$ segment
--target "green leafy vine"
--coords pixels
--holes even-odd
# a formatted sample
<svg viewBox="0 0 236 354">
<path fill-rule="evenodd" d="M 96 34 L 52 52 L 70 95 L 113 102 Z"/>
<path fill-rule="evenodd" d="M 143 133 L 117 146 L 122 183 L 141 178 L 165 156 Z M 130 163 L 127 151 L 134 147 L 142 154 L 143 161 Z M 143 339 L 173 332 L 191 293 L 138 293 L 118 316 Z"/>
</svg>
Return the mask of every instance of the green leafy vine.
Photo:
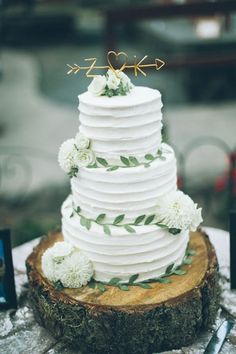
<svg viewBox="0 0 236 354">
<path fill-rule="evenodd" d="M 76 214 L 80 217 L 80 225 L 88 230 L 90 230 L 93 222 L 103 227 L 104 234 L 111 235 L 111 226 L 121 227 L 125 229 L 129 233 L 136 233 L 135 226 L 148 225 L 155 225 L 162 228 L 167 229 L 171 234 L 176 235 L 182 231 L 180 229 L 170 228 L 166 225 L 165 225 L 160 222 L 155 222 L 155 214 L 149 215 L 141 215 L 136 218 L 133 223 L 128 223 L 122 224 L 125 218 L 125 214 L 121 214 L 115 217 L 113 221 L 109 223 L 105 222 L 106 217 L 106 213 L 99 214 L 96 219 L 87 218 L 81 214 L 81 209 L 79 206 L 73 209 L 73 213 L 69 216 L 72 217 Z"/>
<path fill-rule="evenodd" d="M 142 162 L 138 161 L 137 157 L 131 156 L 128 157 L 124 156 L 120 156 L 120 160 L 122 164 L 123 165 L 113 165 L 109 164 L 107 160 L 101 157 L 96 157 L 96 162 L 91 165 L 88 166 L 88 168 L 99 168 L 104 167 L 109 171 L 114 171 L 120 168 L 127 168 L 141 166 L 148 168 L 154 160 L 158 159 L 162 160 L 166 160 L 166 156 L 163 156 L 163 151 L 159 149 L 158 150 L 156 155 L 148 154 L 144 156 L 146 161 Z"/>
<path fill-rule="evenodd" d="M 183 261 L 181 265 L 176 267 L 174 263 L 170 264 L 166 269 L 165 274 L 161 277 L 154 278 L 150 279 L 140 282 L 136 282 L 140 274 L 133 274 L 126 283 L 121 283 L 121 279 L 117 277 L 113 278 L 108 282 L 99 282 L 92 279 L 88 284 L 89 287 L 93 289 L 97 289 L 103 293 L 107 290 L 109 286 L 116 287 L 123 291 L 128 291 L 130 290 L 129 286 L 135 286 L 140 287 L 144 289 L 152 289 L 151 283 L 155 283 L 157 282 L 163 284 L 171 283 L 173 281 L 169 277 L 172 275 L 177 275 L 182 276 L 186 274 L 188 270 L 181 269 L 183 265 L 190 265 L 192 262 L 192 257 L 197 253 L 193 250 L 187 248 Z"/>
</svg>

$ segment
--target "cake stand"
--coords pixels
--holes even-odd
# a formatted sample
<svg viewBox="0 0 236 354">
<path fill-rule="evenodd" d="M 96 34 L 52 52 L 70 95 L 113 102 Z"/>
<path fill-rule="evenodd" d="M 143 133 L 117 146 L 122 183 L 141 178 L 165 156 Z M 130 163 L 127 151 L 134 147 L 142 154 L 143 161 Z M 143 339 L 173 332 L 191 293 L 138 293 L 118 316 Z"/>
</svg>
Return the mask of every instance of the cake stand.
<svg viewBox="0 0 236 354">
<path fill-rule="evenodd" d="M 151 354 L 160 351 L 175 349 L 192 344 L 200 332 L 213 324 L 216 316 L 219 305 L 218 265 L 214 249 L 207 236 L 202 230 L 190 234 L 189 248 L 196 250 L 192 263 L 181 268 L 187 270 L 186 275 L 170 275 L 171 283 L 164 284 L 155 282 L 150 284 L 153 289 L 145 289 L 135 286 L 130 286 L 128 291 L 123 291 L 116 287 L 107 286 L 107 291 L 102 292 L 98 289 L 93 289 L 87 286 L 79 289 L 66 289 L 58 290 L 44 277 L 41 267 L 41 257 L 45 250 L 50 247 L 57 241 L 64 240 L 61 232 L 50 232 L 48 236 L 43 238 L 26 260 L 27 271 L 31 297 L 36 319 L 55 336 L 80 349 L 82 353 L 97 354 Z"/>
</svg>

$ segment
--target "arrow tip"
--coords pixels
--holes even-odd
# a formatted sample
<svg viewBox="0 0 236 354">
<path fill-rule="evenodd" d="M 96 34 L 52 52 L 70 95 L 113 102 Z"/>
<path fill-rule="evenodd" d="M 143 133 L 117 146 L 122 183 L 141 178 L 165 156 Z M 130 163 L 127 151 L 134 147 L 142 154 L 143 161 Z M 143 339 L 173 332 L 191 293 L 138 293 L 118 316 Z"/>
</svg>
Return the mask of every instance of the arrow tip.
<svg viewBox="0 0 236 354">
<path fill-rule="evenodd" d="M 165 64 L 165 62 L 160 59 L 156 58 L 155 61 L 156 66 L 156 70 L 160 70 Z"/>
</svg>

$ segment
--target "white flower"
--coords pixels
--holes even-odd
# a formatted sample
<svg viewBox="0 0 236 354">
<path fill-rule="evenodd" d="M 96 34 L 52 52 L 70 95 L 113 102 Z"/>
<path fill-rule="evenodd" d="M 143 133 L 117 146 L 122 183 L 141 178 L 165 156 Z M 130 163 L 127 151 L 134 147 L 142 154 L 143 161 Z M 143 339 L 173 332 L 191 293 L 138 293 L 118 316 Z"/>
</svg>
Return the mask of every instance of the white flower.
<svg viewBox="0 0 236 354">
<path fill-rule="evenodd" d="M 156 214 L 159 222 L 168 226 L 168 228 L 173 228 L 183 230 L 188 230 L 195 231 L 199 225 L 202 221 L 201 213 L 201 209 L 197 209 L 197 204 L 194 204 L 193 200 L 187 195 L 180 191 L 175 191 L 163 197 L 158 201 L 157 210 Z"/>
<path fill-rule="evenodd" d="M 113 71 L 114 70 L 109 69 L 107 73 L 108 76 L 107 81 L 107 85 L 109 89 L 114 90 L 118 89 L 119 85 L 121 80 L 120 79 Z"/>
<path fill-rule="evenodd" d="M 74 288 L 78 288 L 82 286 L 87 284 L 92 277 L 94 272 L 92 263 L 87 256 L 87 255 L 67 242 L 57 242 L 52 247 L 47 249 L 44 253 L 41 259 L 41 264 L 42 270 L 44 274 L 51 282 L 55 282 L 60 281 L 64 287 Z"/>
<path fill-rule="evenodd" d="M 78 151 L 77 152 L 75 156 L 75 160 L 76 164 L 80 167 L 86 167 L 91 164 L 95 161 L 95 156 L 93 151 L 88 149 L 82 149 Z"/>
<path fill-rule="evenodd" d="M 118 72 L 120 73 L 118 74 L 121 80 L 123 87 L 129 90 L 129 89 L 133 88 L 133 84 L 132 84 L 130 79 L 125 73 L 121 71 L 122 72 Z"/>
<path fill-rule="evenodd" d="M 86 254 L 81 251 L 77 250 L 70 255 L 64 258 L 64 260 L 56 266 L 56 276 L 61 282 L 64 287 L 73 288 L 79 288 L 87 284 L 92 277 L 94 272 L 92 263 L 89 259 Z"/>
<path fill-rule="evenodd" d="M 75 144 L 75 140 L 73 139 L 69 139 L 62 143 L 62 144 L 59 150 L 58 157 L 58 161 L 60 166 L 65 172 L 69 173 L 73 167 L 76 167 L 74 157 L 77 151 Z"/>
<path fill-rule="evenodd" d="M 56 242 L 52 248 L 51 249 L 51 253 L 53 260 L 57 263 L 61 262 L 64 258 L 65 257 L 72 253 L 72 252 L 74 249 L 74 248 L 70 243 L 63 241 L 61 242 Z"/>
<path fill-rule="evenodd" d="M 79 149 L 87 149 L 89 147 L 90 143 L 90 142 L 89 138 L 84 135 L 80 132 L 76 134 L 75 141 L 76 145 L 78 148 Z"/>
<path fill-rule="evenodd" d="M 103 75 L 98 75 L 94 77 L 92 81 L 88 87 L 88 91 L 92 93 L 93 95 L 98 96 L 102 96 L 100 95 L 104 94 L 106 85 L 107 84 L 106 77 Z"/>
<path fill-rule="evenodd" d="M 51 248 L 48 248 L 44 253 L 42 256 L 41 260 L 41 264 L 42 270 L 44 274 L 50 281 L 54 282 L 58 280 L 56 277 L 55 270 L 55 262 L 54 262 L 51 250 Z"/>
</svg>

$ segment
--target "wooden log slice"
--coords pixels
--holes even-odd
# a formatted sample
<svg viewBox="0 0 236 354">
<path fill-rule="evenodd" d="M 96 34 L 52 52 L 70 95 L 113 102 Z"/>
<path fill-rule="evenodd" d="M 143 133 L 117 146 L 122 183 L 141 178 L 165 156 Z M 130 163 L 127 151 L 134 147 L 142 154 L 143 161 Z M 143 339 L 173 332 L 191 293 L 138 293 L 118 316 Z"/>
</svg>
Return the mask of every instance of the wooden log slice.
<svg viewBox="0 0 236 354">
<path fill-rule="evenodd" d="M 135 286 L 131 286 L 129 291 L 123 291 L 115 287 L 107 286 L 107 291 L 103 293 L 96 289 L 92 289 L 87 286 L 79 289 L 68 289 L 58 290 L 43 276 L 41 268 L 41 257 L 44 251 L 55 242 L 64 239 L 60 232 L 53 232 L 41 240 L 39 244 L 29 256 L 26 261 L 29 284 L 33 307 L 38 321 L 56 337 L 64 340 L 80 349 L 84 353 L 95 354 L 151 354 L 159 351 L 175 349 L 192 344 L 201 330 L 205 329 L 214 323 L 219 304 L 218 265 L 216 255 L 207 235 L 200 231 L 191 234 L 189 247 L 197 252 L 191 264 L 182 267 L 187 270 L 187 274 L 180 276 L 175 274 L 170 277 L 172 282 L 167 284 L 151 283 L 152 289 L 145 289 Z"/>
</svg>

